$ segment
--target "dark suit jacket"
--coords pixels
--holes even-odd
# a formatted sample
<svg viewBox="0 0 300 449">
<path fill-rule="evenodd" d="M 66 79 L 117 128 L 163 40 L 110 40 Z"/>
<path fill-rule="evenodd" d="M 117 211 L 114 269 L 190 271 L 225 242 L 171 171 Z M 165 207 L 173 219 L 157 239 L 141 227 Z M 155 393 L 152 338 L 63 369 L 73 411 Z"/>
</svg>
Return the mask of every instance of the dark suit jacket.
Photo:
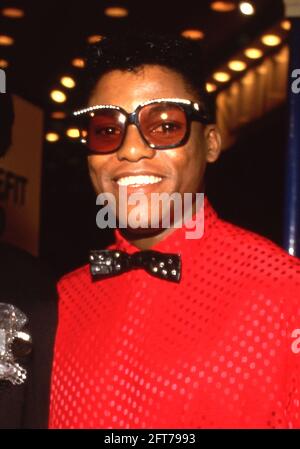
<svg viewBox="0 0 300 449">
<path fill-rule="evenodd" d="M 57 308 L 55 280 L 48 275 L 36 259 L 24 252 L 7 245 L 0 243 L 0 302 L 13 304 L 25 313 L 29 319 L 28 328 L 33 338 L 33 350 L 26 363 L 20 362 L 27 370 L 27 379 L 23 385 L 13 385 L 7 382 L 0 384 L 0 428 L 47 428 L 49 405 L 50 382 L 54 343 L 57 320 Z"/>
</svg>

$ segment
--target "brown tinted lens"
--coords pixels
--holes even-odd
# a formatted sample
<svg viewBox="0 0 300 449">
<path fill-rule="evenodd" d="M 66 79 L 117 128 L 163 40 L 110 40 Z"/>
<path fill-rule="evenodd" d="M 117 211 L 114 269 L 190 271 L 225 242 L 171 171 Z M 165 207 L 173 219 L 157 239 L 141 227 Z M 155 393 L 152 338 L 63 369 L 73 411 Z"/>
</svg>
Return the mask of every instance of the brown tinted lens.
<svg viewBox="0 0 300 449">
<path fill-rule="evenodd" d="M 163 103 L 155 103 L 145 106 L 140 110 L 139 117 L 140 126 L 142 133 L 149 144 L 151 144 L 157 147 L 164 147 L 176 145 L 182 141 L 185 138 L 187 130 L 187 120 L 185 112 L 180 106 L 170 103 L 165 102 Z"/>
<path fill-rule="evenodd" d="M 97 111 L 94 116 L 89 118 L 87 142 L 90 151 L 102 153 L 108 153 L 117 149 L 120 145 L 122 141 L 124 132 L 126 118 L 120 111 L 112 109 L 102 109 L 104 110 Z"/>
</svg>

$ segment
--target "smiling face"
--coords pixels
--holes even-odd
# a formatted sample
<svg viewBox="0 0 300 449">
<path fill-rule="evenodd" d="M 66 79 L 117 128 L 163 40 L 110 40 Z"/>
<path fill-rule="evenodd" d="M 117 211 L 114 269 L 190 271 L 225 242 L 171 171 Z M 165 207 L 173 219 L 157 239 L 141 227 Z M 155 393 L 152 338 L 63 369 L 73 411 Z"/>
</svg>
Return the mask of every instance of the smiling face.
<svg viewBox="0 0 300 449">
<path fill-rule="evenodd" d="M 184 145 L 172 149 L 156 150 L 149 147 L 142 138 L 136 126 L 129 125 L 122 146 L 115 152 L 107 154 L 95 154 L 89 155 L 88 160 L 90 175 L 96 193 L 112 193 L 116 199 L 117 215 L 120 208 L 125 208 L 124 202 L 120 201 L 120 185 L 126 185 L 128 195 L 132 193 L 141 193 L 149 199 L 148 203 L 151 204 L 150 193 L 166 193 L 170 195 L 176 192 L 182 195 L 187 192 L 191 193 L 202 192 L 204 172 L 207 162 L 214 162 L 218 157 L 220 150 L 220 137 L 215 125 L 204 125 L 194 120 L 191 125 L 190 137 Z M 140 104 L 153 99 L 164 98 L 176 98 L 194 101 L 199 101 L 196 94 L 189 88 L 182 77 L 174 71 L 160 66 L 147 65 L 135 72 L 114 70 L 101 77 L 96 86 L 89 101 L 89 107 L 101 104 L 117 105 L 129 112 L 134 111 Z M 151 212 L 150 207 L 141 214 L 148 229 L 133 230 L 136 233 L 151 234 L 150 224 Z M 127 215 L 135 206 L 127 204 Z M 160 216 L 160 222 L 164 213 L 162 209 Z M 139 178 L 131 178 L 135 176 L 144 176 Z"/>
</svg>

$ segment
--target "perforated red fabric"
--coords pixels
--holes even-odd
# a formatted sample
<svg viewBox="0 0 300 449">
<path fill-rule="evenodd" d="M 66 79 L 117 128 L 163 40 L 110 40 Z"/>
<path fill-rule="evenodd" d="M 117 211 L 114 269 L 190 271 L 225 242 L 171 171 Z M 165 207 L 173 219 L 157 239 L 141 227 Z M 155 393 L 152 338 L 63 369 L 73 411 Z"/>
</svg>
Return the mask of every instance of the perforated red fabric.
<svg viewBox="0 0 300 449">
<path fill-rule="evenodd" d="M 182 281 L 177 284 L 155 278 L 140 269 L 112 278 L 91 283 L 88 265 L 66 276 L 59 283 L 59 324 L 56 340 L 51 392 L 50 428 L 300 428 L 299 382 L 300 351 L 294 330 L 300 328 L 300 262 L 264 238 L 220 220 L 206 199 L 205 204 L 205 234 L 200 240 L 185 240 L 185 228 L 179 229 L 152 248 L 166 252 L 180 252 L 182 257 Z M 117 243 L 111 246 L 132 253 L 137 250 L 116 231 Z"/>
</svg>

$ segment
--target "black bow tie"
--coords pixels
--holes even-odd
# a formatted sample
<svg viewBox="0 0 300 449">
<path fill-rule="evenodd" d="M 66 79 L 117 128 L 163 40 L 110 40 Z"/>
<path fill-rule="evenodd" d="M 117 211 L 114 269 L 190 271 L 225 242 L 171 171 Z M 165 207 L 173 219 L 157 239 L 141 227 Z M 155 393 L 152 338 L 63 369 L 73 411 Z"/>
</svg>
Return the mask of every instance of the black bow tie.
<svg viewBox="0 0 300 449">
<path fill-rule="evenodd" d="M 159 278 L 179 283 L 181 275 L 181 259 L 180 255 L 163 253 L 151 250 L 146 250 L 137 252 L 131 255 L 119 250 L 94 250 L 90 252 L 90 269 L 93 279 L 96 280 L 117 275 L 134 269 L 141 268 L 150 274 Z"/>
</svg>

